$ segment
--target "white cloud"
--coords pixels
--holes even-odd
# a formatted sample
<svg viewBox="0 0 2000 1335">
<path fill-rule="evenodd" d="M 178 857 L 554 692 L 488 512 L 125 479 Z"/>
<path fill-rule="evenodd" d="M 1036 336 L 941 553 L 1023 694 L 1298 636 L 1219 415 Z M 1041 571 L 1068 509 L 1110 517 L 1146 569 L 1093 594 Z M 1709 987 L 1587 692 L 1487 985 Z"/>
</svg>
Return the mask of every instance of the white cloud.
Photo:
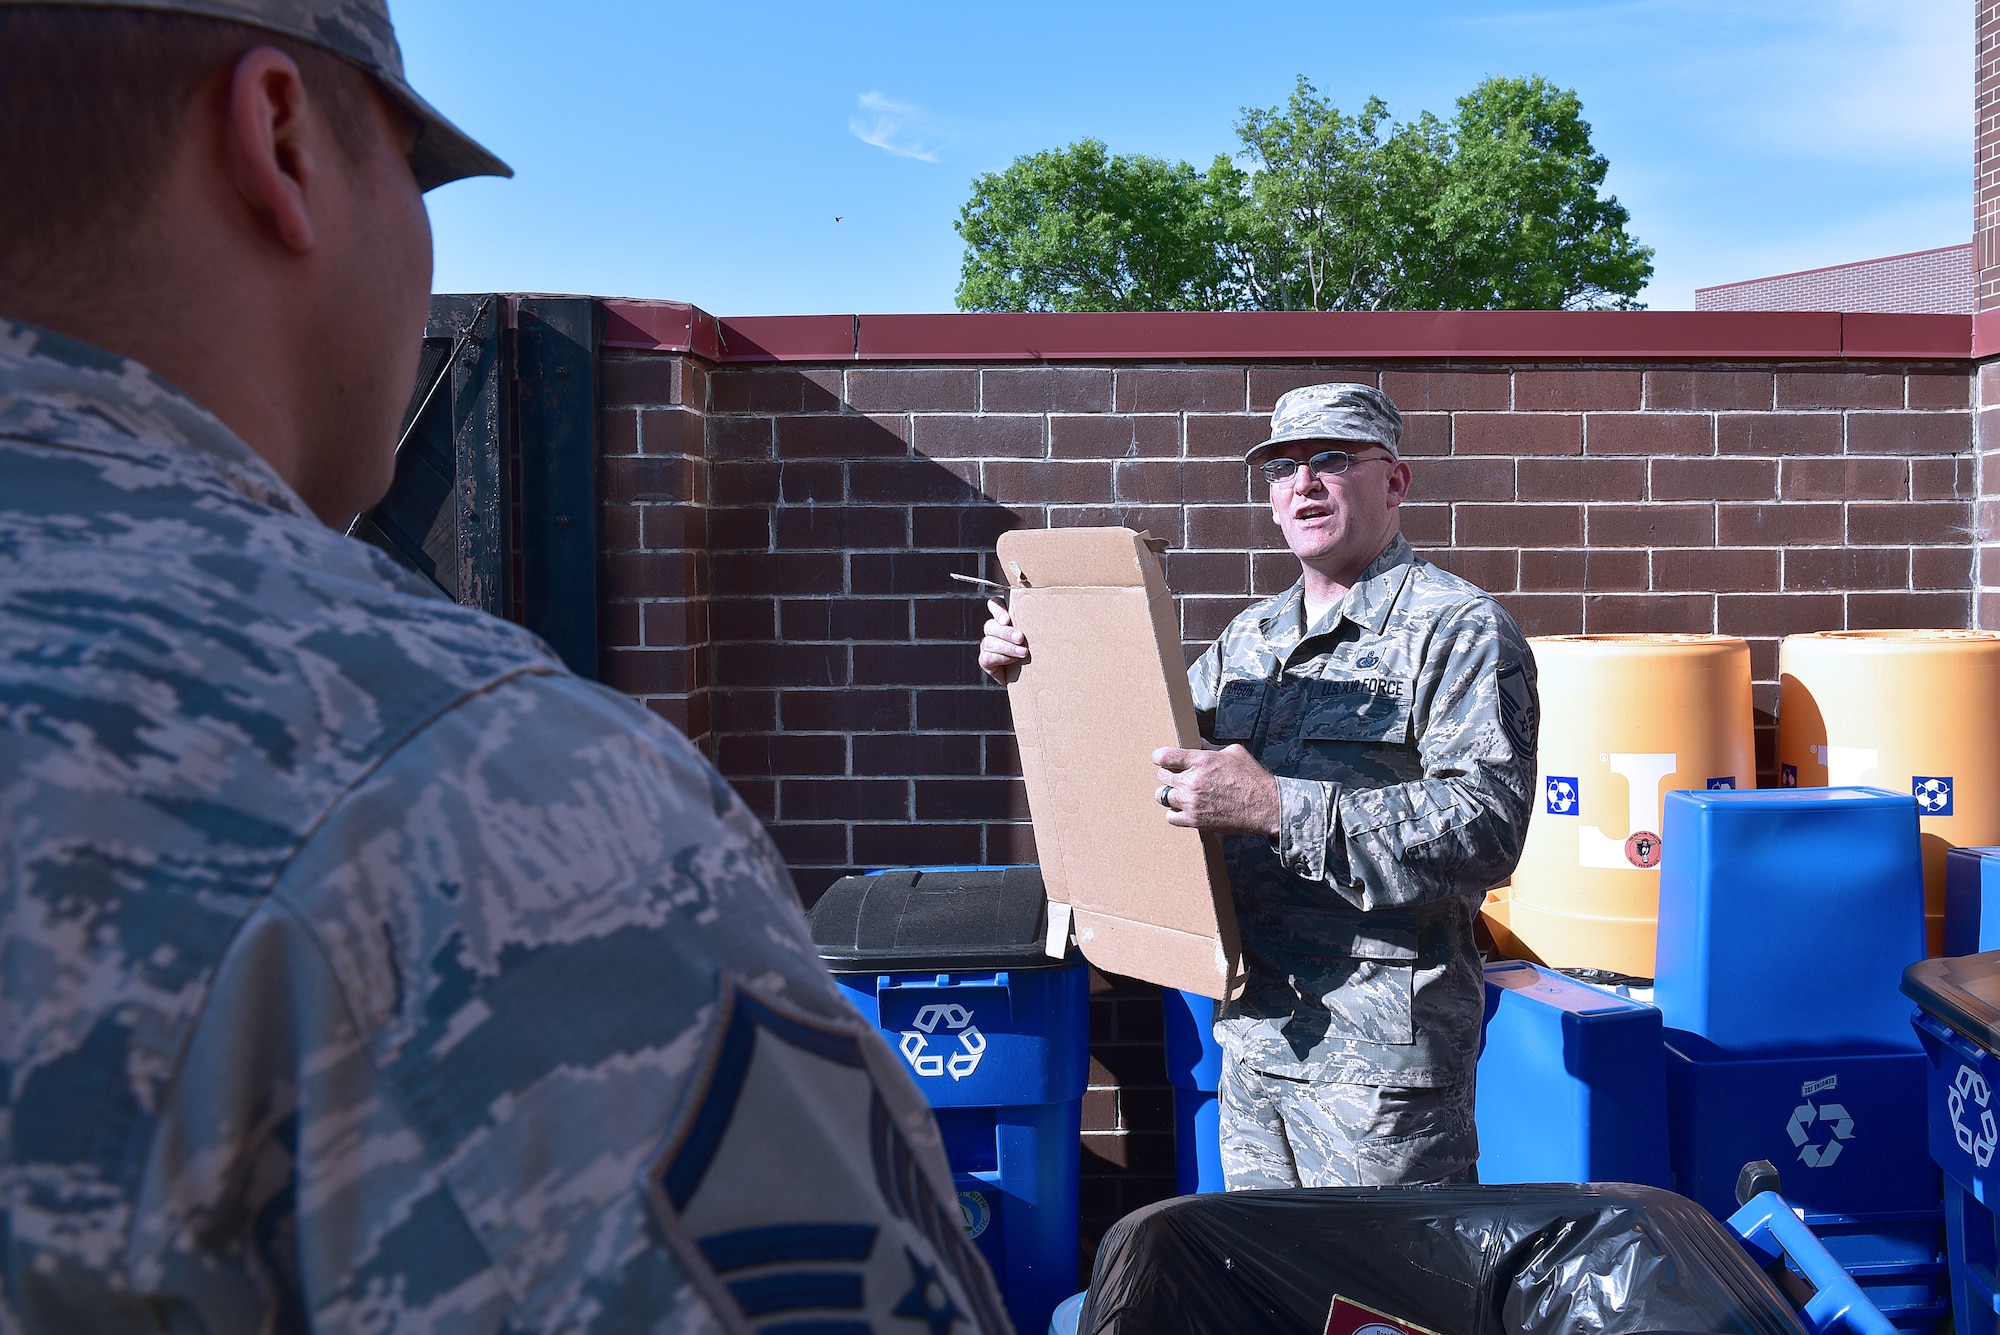
<svg viewBox="0 0 2000 1335">
<path fill-rule="evenodd" d="M 937 152 L 927 145 L 922 135 L 929 127 L 931 118 L 923 108 L 888 98 L 877 89 L 858 95 L 857 102 L 861 111 L 850 118 L 849 131 L 864 142 L 896 156 L 934 163 L 940 161 Z"/>
</svg>

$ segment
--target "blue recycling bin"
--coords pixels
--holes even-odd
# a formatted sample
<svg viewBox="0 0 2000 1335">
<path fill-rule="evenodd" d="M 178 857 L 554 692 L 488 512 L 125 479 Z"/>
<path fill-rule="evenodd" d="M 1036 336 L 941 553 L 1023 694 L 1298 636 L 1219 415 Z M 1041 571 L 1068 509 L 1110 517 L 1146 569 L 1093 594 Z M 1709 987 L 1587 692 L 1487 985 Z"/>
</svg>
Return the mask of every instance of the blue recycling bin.
<svg viewBox="0 0 2000 1335">
<path fill-rule="evenodd" d="M 901 1056 L 936 1114 L 968 1232 L 992 1268 L 1017 1329 L 1041 1332 L 1059 1303 L 1077 1289 L 1081 1107 L 1088 1080 L 1088 972 L 1073 950 L 1060 960 L 1045 955 L 1046 897 L 1037 867 L 906 869 L 845 878 L 829 888 L 809 914 L 815 945 L 851 1002 Z"/>
<path fill-rule="evenodd" d="M 2000 950 L 1931 959 L 1912 964 L 1905 972 L 1902 990 L 1921 1008 L 1913 1020 L 1923 1046 L 1927 1070 L 1927 1148 L 1943 1172 L 1946 1233 L 1955 1327 L 1959 1335 L 1990 1335 L 2000 1328 L 2000 1173 Z"/>
<path fill-rule="evenodd" d="M 1479 1175 L 1482 1183 L 1626 1182 L 1665 1188 L 1669 1183 L 1665 1062 L 1660 1014 L 1656 1009 L 1526 962 L 1499 961 L 1485 965 L 1486 1019 L 1476 1085 L 1476 1116 L 1480 1147 Z"/>
<path fill-rule="evenodd" d="M 1943 955 L 1948 957 L 1968 955 L 2000 948 L 2000 847 L 1951 847 L 1946 853 Z"/>
<path fill-rule="evenodd" d="M 1223 1052 L 1212 1031 L 1216 1001 L 1203 995 L 1170 988 L 1162 988 L 1164 1047 L 1168 1079 L 1174 1093 L 1177 1192 L 1184 1195 L 1225 1190 L 1220 1153 L 1218 1091 Z"/>
<path fill-rule="evenodd" d="M 1907 1005 L 1896 991 L 1904 966 L 1925 955 L 1922 868 L 1916 802 L 1910 795 L 1866 788 L 1669 792 L 1664 800 L 1655 1000 L 1667 1028 L 1697 1035 L 1732 1057 L 1915 1051 Z"/>
</svg>

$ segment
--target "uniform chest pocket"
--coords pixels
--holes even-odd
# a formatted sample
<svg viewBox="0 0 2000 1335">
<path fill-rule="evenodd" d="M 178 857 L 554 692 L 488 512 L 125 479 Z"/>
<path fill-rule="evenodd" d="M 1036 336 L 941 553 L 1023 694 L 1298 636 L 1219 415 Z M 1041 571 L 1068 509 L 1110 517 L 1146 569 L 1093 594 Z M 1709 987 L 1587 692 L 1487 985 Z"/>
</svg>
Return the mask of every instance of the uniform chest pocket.
<svg viewBox="0 0 2000 1335">
<path fill-rule="evenodd" d="M 1266 683 L 1260 680 L 1233 680 L 1223 684 L 1217 704 L 1214 727 L 1214 739 L 1218 742 L 1249 742 L 1255 735 L 1256 725 L 1263 703 Z"/>
<path fill-rule="evenodd" d="M 1382 744 L 1405 744 L 1410 738 L 1410 681 L 1396 678 L 1347 678 L 1317 682 L 1304 705 L 1300 733 L 1306 740 L 1366 742 Z"/>
</svg>

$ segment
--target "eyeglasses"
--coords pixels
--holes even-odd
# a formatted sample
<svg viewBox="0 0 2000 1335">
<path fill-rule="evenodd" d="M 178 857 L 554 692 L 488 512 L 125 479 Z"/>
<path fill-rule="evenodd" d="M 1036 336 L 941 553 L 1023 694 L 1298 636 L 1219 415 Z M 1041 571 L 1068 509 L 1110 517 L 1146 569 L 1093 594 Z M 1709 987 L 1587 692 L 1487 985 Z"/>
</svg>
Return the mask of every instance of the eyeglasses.
<svg viewBox="0 0 2000 1335">
<path fill-rule="evenodd" d="M 1345 474 L 1354 463 L 1391 458 L 1387 455 L 1372 455 L 1360 457 L 1345 451 L 1330 450 L 1313 454 L 1303 462 L 1290 458 L 1279 458 L 1266 461 L 1259 465 L 1259 470 L 1266 481 L 1273 486 L 1293 482 L 1298 469 L 1303 465 L 1317 476 L 1330 477 Z"/>
</svg>

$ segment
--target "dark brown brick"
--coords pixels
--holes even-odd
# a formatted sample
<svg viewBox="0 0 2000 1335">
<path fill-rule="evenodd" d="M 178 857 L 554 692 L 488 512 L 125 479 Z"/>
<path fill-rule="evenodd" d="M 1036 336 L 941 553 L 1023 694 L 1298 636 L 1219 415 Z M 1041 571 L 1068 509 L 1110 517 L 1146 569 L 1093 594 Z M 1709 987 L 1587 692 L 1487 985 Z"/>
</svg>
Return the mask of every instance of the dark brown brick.
<svg viewBox="0 0 2000 1335">
<path fill-rule="evenodd" d="M 814 593 L 832 594 L 845 591 L 845 560 L 841 553 L 763 553 L 717 553 L 711 561 L 716 592 L 724 597 L 763 594 L 795 596 Z"/>
<path fill-rule="evenodd" d="M 726 507 L 707 510 L 708 546 L 714 550 L 743 550 L 766 551 L 771 545 L 773 511 L 763 507 Z"/>
<path fill-rule="evenodd" d="M 1443 411 L 1404 414 L 1402 431 L 1397 452 L 1404 458 L 1420 458 L 1443 456 L 1453 453 L 1452 415 Z"/>
<path fill-rule="evenodd" d="M 1963 590 L 1972 586 L 1973 552 L 1962 548 L 1918 548 L 1911 552 L 1911 584 L 1919 590 Z"/>
<path fill-rule="evenodd" d="M 601 488 L 603 499 L 609 503 L 700 500 L 702 465 L 692 461 L 671 458 L 619 457 L 602 460 Z"/>
<path fill-rule="evenodd" d="M 974 646 L 966 644 L 917 643 L 913 644 L 857 644 L 852 647 L 855 685 L 862 686 L 970 685 L 985 679 L 976 664 Z"/>
<path fill-rule="evenodd" d="M 1402 411 L 1507 410 L 1511 405 L 1511 376 L 1506 370 L 1390 370 L 1383 373 L 1381 387 Z"/>
<path fill-rule="evenodd" d="M 1245 371 L 1240 368 L 1197 367 L 1177 367 L 1145 369 L 1117 369 L 1115 377 L 1114 406 L 1118 412 L 1236 412 L 1245 409 Z"/>
<path fill-rule="evenodd" d="M 678 404 L 683 402 L 682 389 L 683 367 L 679 357 L 640 354 L 635 356 L 613 356 L 604 358 L 599 364 L 599 391 L 602 403 L 608 406 L 642 406 Z"/>
<path fill-rule="evenodd" d="M 731 787 L 750 809 L 766 826 L 777 819 L 777 785 L 774 780 L 738 779 Z M 796 881 L 799 869 L 793 868 Z"/>
<path fill-rule="evenodd" d="M 1511 592 L 1517 588 L 1520 553 L 1515 549 L 1485 549 L 1460 547 L 1430 552 L 1429 560 L 1490 593 Z"/>
<path fill-rule="evenodd" d="M 688 649 L 612 649 L 599 654 L 603 683 L 631 695 L 684 693 L 698 686 L 699 655 Z"/>
<path fill-rule="evenodd" d="M 1848 629 L 1938 628 L 1953 629 L 1968 627 L 1971 615 L 1971 596 L 1969 592 L 1905 592 L 1901 593 L 1853 593 L 1847 597 Z"/>
<path fill-rule="evenodd" d="M 823 597 L 780 600 L 774 604 L 782 638 L 789 641 L 823 641 L 906 640 L 910 637 L 911 603 L 908 599 L 880 598 Z"/>
<path fill-rule="evenodd" d="M 970 548 L 990 553 L 1001 534 L 1019 528 L 1044 526 L 1044 511 L 1034 507 L 1012 509 L 990 504 L 912 508 L 911 513 L 911 541 L 914 546 L 925 548 Z"/>
<path fill-rule="evenodd" d="M 981 560 L 976 553 L 892 552 L 855 552 L 849 555 L 849 590 L 856 595 L 945 595 L 956 593 L 961 586 L 950 577 L 952 573 L 975 574 Z"/>
<path fill-rule="evenodd" d="M 1645 385 L 1644 406 L 1651 410 L 1770 410 L 1774 402 L 1773 373 L 1769 371 L 1733 371 L 1677 368 L 1648 370 L 1644 373 Z"/>
<path fill-rule="evenodd" d="M 699 579 L 700 567 L 682 553 L 618 552 L 605 554 L 600 561 L 605 581 L 599 591 L 600 597 L 613 599 L 688 596 L 702 591 L 694 583 Z"/>
<path fill-rule="evenodd" d="M 842 686 L 848 684 L 848 646 L 837 644 L 769 643 L 723 643 L 713 647 L 717 683 L 732 687 L 791 687 Z"/>
<path fill-rule="evenodd" d="M 647 509 L 664 507 L 629 505 L 606 505 L 600 507 L 598 519 L 598 547 L 602 552 L 635 550 L 643 547 L 642 517 Z"/>
<path fill-rule="evenodd" d="M 1459 546 L 1514 547 L 1580 545 L 1583 540 L 1583 507 L 1579 505 L 1537 504 L 1492 504 L 1466 503 L 1455 506 L 1452 540 Z"/>
<path fill-rule="evenodd" d="M 982 755 L 981 738 L 975 734 L 869 734 L 853 738 L 853 771 L 856 775 L 929 776 L 947 775 L 954 776 L 977 775 L 981 772 Z"/>
<path fill-rule="evenodd" d="M 1024 368 L 985 368 L 982 373 L 982 407 L 986 412 L 1085 413 L 1110 411 L 1113 403 L 1113 372 L 1107 368 L 1041 366 Z"/>
<path fill-rule="evenodd" d="M 718 767 L 727 775 L 772 776 L 839 776 L 847 770 L 847 738 L 833 734 L 749 734 L 723 736 L 718 743 Z"/>
<path fill-rule="evenodd" d="M 917 415 L 913 420 L 912 447 L 918 454 L 933 457 L 969 458 L 984 457 L 1039 458 L 1044 454 L 1044 419 L 1039 416 L 972 415 Z"/>
<path fill-rule="evenodd" d="M 847 401 L 858 412 L 976 412 L 979 408 L 979 370 L 971 367 L 853 368 L 847 372 Z"/>
<path fill-rule="evenodd" d="M 1959 502 L 1913 502 L 1909 503 L 1856 503 L 1848 507 L 1847 541 L 1859 544 L 1891 544 L 1936 545 L 1964 542 L 1970 535 L 1971 517 L 1969 505 Z"/>
<path fill-rule="evenodd" d="M 1976 457 L 1921 457 L 1910 459 L 1910 498 L 1916 500 L 1971 499 L 1975 492 L 1978 463 Z"/>
<path fill-rule="evenodd" d="M 648 455 L 703 457 L 707 454 L 708 418 L 686 408 L 647 408 L 639 411 L 641 448 Z"/>
<path fill-rule="evenodd" d="M 922 779 L 915 784 L 916 819 L 920 821 L 1025 819 L 1029 815 L 1024 783 L 1014 779 L 933 779 Z"/>
<path fill-rule="evenodd" d="M 1549 550 L 1524 550 L 1521 554 L 1521 588 L 1530 592 L 1584 591 L 1644 591 L 1649 585 L 1648 553 L 1643 550 L 1569 548 Z"/>
<path fill-rule="evenodd" d="M 782 778 L 777 786 L 780 817 L 787 821 L 814 820 L 894 820 L 909 818 L 909 782 L 901 780 L 879 780 L 808 778 Z"/>
<path fill-rule="evenodd" d="M 1053 458 L 1127 458 L 1143 456 L 1177 456 L 1180 452 L 1180 417 L 1171 414 L 1143 416 L 1119 415 L 1057 416 L 1049 419 L 1050 453 Z"/>
<path fill-rule="evenodd" d="M 599 453 L 601 457 L 639 454 L 639 410 L 631 408 L 606 408 L 599 413 Z"/>
<path fill-rule="evenodd" d="M 1413 488 L 1428 501 L 1507 501 L 1515 498 L 1515 465 L 1513 460 L 1501 458 L 1438 458 L 1423 461 L 1416 466 Z"/>
<path fill-rule="evenodd" d="M 1173 545 L 1183 545 L 1183 511 L 1177 504 L 1125 504 L 1064 506 L 1051 506 L 1048 511 L 1050 527 L 1123 527 L 1144 531 Z"/>
<path fill-rule="evenodd" d="M 1300 563 L 1288 550 L 1252 553 L 1252 595 L 1262 597 L 1287 589 L 1300 578 Z"/>
<path fill-rule="evenodd" d="M 849 505 L 784 506 L 774 511 L 748 511 L 720 512 L 774 518 L 776 547 L 791 550 L 835 549 L 845 550 L 908 546 L 909 509 L 901 507 Z"/>
<path fill-rule="evenodd" d="M 1911 372 L 1906 379 L 1907 406 L 1911 408 L 1965 408 L 1972 405 L 1972 378 L 1962 372 Z"/>
<path fill-rule="evenodd" d="M 978 487 L 943 462 L 927 459 L 909 460 L 857 461 L 847 465 L 849 492 L 855 501 L 883 504 L 906 503 L 943 503 L 976 504 L 984 500 Z M 983 466 L 987 469 L 1039 468 L 1047 465 L 1029 462 L 1003 462 Z M 967 466 L 978 471 L 980 465 Z M 788 469 L 786 483 L 791 482 Z"/>
<path fill-rule="evenodd" d="M 1657 549 L 1651 553 L 1651 588 L 1656 591 L 1700 593 L 1776 591 L 1780 586 L 1779 554 L 1776 550 L 1695 548 L 1691 549 Z"/>
<path fill-rule="evenodd" d="M 708 419 L 707 449 L 710 459 L 770 459 L 774 452 L 774 428 L 772 419 L 757 417 L 715 417 Z"/>
<path fill-rule="evenodd" d="M 1452 506 L 1448 504 L 1405 503 L 1400 509 L 1402 534 L 1413 544 L 1419 546 L 1444 546 L 1452 541 Z"/>
<path fill-rule="evenodd" d="M 717 413 L 768 413 L 833 412 L 842 409 L 841 370 L 831 368 L 814 370 L 719 368 L 710 375 L 710 409 Z"/>
<path fill-rule="evenodd" d="M 768 690 L 741 690 L 722 686 L 714 692 L 714 726 L 721 731 L 766 731 L 777 727 L 777 692 Z"/>
<path fill-rule="evenodd" d="M 1583 500 L 1612 501 L 1638 501 L 1644 499 L 1647 463 L 1639 459 L 1564 458 L 1560 459 L 1522 459 L 1518 466 L 1519 497 L 1525 501 Z"/>
<path fill-rule="evenodd" d="M 1635 370 L 1522 370 L 1514 374 L 1513 407 L 1518 411 L 1548 410 L 1565 411 L 1637 410 L 1641 408 L 1642 372 Z"/>
<path fill-rule="evenodd" d="M 911 691 L 874 689 L 870 690 L 791 690 L 782 693 L 778 701 L 779 719 L 773 726 L 781 726 L 788 731 L 891 732 L 907 730 L 911 725 Z M 996 691 L 996 696 L 1005 711 L 1006 695 Z"/>
<path fill-rule="evenodd" d="M 1709 505 L 1656 503 L 1639 505 L 1595 504 L 1588 507 L 1587 520 L 1588 541 L 1593 546 L 1656 547 L 1667 546 L 1680 547 L 1713 545 L 1716 535 L 1714 511 Z"/>
<path fill-rule="evenodd" d="M 994 461 L 983 468 L 982 479 L 987 492 L 995 502 L 1012 505 L 1024 503 L 1104 503 L 1112 498 L 1112 464 L 1108 461 Z"/>
<path fill-rule="evenodd" d="M 857 865 L 864 868 L 902 867 L 912 865 L 950 865 L 976 862 L 982 858 L 982 826 L 975 824 L 941 824 L 920 821 L 914 824 L 873 825 L 860 823 L 853 827 L 853 855 Z"/>
<path fill-rule="evenodd" d="M 1533 455 L 1580 455 L 1583 448 L 1583 417 L 1577 414 L 1489 412 L 1461 412 L 1453 414 L 1453 452 L 1462 455 L 1528 456 Z"/>
<path fill-rule="evenodd" d="M 707 602 L 685 599 L 651 601 L 643 604 L 642 633 L 646 646 L 683 648 L 706 646 L 710 638 Z"/>
<path fill-rule="evenodd" d="M 1244 596 L 1237 595 L 1226 597 L 1185 597 L 1179 600 L 1181 634 L 1184 641 L 1205 643 L 1218 637 L 1236 613 L 1242 610 L 1245 604 Z"/>
<path fill-rule="evenodd" d="M 1780 496 L 1786 500 L 1900 500 L 1906 495 L 1909 461 L 1895 458 L 1847 458 L 1789 459 L 1783 461 Z M 1923 460 L 1927 463 L 1951 461 Z"/>
<path fill-rule="evenodd" d="M 1722 413 L 1715 418 L 1719 452 L 1726 455 L 1786 456 L 1808 454 L 1839 454 L 1844 446 L 1842 414 L 1829 412 L 1813 413 Z"/>
<path fill-rule="evenodd" d="M 1013 725 L 1006 692 L 982 677 L 982 686 L 971 689 L 926 689 L 915 692 L 916 727 L 924 731 L 998 731 L 1011 729 Z"/>
<path fill-rule="evenodd" d="M 1119 504 L 1241 503 L 1261 498 L 1249 495 L 1248 472 L 1239 465 L 1229 460 L 1161 460 L 1153 461 L 1119 460 L 1113 466 L 1112 499 Z M 1259 481 L 1258 490 L 1262 494 L 1265 485 Z"/>
<path fill-rule="evenodd" d="M 809 824 L 774 822 L 767 829 L 781 853 L 790 864 L 842 864 L 848 860 L 848 825 L 839 823 L 819 823 Z"/>
<path fill-rule="evenodd" d="M 1237 549 L 1278 548 L 1284 546 L 1282 534 L 1273 521 L 1269 506 L 1192 506 L 1187 509 L 1187 546 L 1196 549 Z"/>
<path fill-rule="evenodd" d="M 713 599 L 708 602 L 708 622 L 712 636 L 718 640 L 769 640 L 777 637 L 777 604 L 768 598 L 743 598 L 739 599 Z"/>
<path fill-rule="evenodd" d="M 990 866 L 1025 865 L 1039 865 L 1040 860 L 1031 825 L 1026 823 L 987 823 L 984 827 L 985 849 L 982 864 Z"/>
<path fill-rule="evenodd" d="M 1843 518 L 1841 505 L 1825 503 L 1744 504 L 1724 503 L 1718 509 L 1718 542 L 1725 547 L 1751 546 L 1836 545 L 1843 541 Z"/>
<path fill-rule="evenodd" d="M 1169 551 L 1166 558 L 1166 577 L 1170 588 L 1181 594 L 1245 594 L 1248 588 L 1248 558 L 1245 554 L 1230 552 Z"/>
<path fill-rule="evenodd" d="M 1847 449 L 1850 454 L 1892 453 L 1937 454 L 1967 451 L 1972 448 L 1971 414 L 1967 412 L 1931 411 L 1927 412 L 1854 412 L 1847 414 Z"/>
<path fill-rule="evenodd" d="M 1585 418 L 1585 453 L 1592 455 L 1710 455 L 1715 453 L 1715 435 L 1713 419 L 1705 413 L 1590 413 Z"/>
<path fill-rule="evenodd" d="M 1776 405 L 1780 408 L 1898 408 L 1904 403 L 1904 383 L 1901 373 L 1892 374 L 1820 369 L 1779 371 L 1776 376 Z"/>
<path fill-rule="evenodd" d="M 1344 382 L 1380 386 L 1380 374 L 1375 370 L 1366 368 L 1322 366 L 1305 366 L 1250 367 L 1248 373 L 1249 405 L 1252 411 L 1268 414 L 1274 409 L 1277 398 L 1292 389 L 1319 384 Z"/>
<path fill-rule="evenodd" d="M 1186 418 L 1187 453 L 1191 456 L 1219 456 L 1240 459 L 1255 445 L 1269 436 L 1269 418 L 1262 416 L 1188 414 Z"/>
<path fill-rule="evenodd" d="M 1717 628 L 1719 633 L 1748 637 L 1766 636 L 1773 637 L 1823 630 L 1842 628 L 1843 596 L 1839 594 L 1782 593 L 1778 594 L 1722 594 L 1717 601 Z"/>
<path fill-rule="evenodd" d="M 1584 628 L 1583 596 L 1571 594 L 1518 594 L 1498 595 L 1498 600 L 1509 613 L 1523 633 L 1530 636 L 1580 634 Z"/>
<path fill-rule="evenodd" d="M 1658 501 L 1701 500 L 1763 500 L 1776 498 L 1778 466 L 1776 460 L 1756 459 L 1699 459 L 1669 458 L 1651 460 L 1650 471 L 1651 498 Z"/>
<path fill-rule="evenodd" d="M 874 417 L 849 414 L 818 416 L 782 417 L 776 419 L 776 455 L 781 459 L 852 459 L 901 457 L 908 454 L 909 417 L 901 415 Z"/>
<path fill-rule="evenodd" d="M 643 609 L 656 604 L 632 602 L 611 602 L 599 604 L 599 650 L 644 646 L 643 631 Z M 653 647 L 683 647 L 680 643 L 663 641 Z"/>
<path fill-rule="evenodd" d="M 1792 548 L 1784 553 L 1784 587 L 1789 590 L 1835 590 L 1905 588 L 1909 584 L 1910 553 L 1908 548 L 1840 548 Z"/>
<path fill-rule="evenodd" d="M 988 616 L 987 599 L 968 589 L 963 595 L 955 589 L 945 596 L 915 599 L 912 604 L 915 626 L 915 638 L 919 640 L 947 640 L 960 645 L 969 645 L 978 641 Z"/>
<path fill-rule="evenodd" d="M 1641 595 L 1608 593 L 1585 595 L 1584 628 L 1589 634 L 1622 634 L 1711 633 L 1714 625 L 1714 597 L 1707 594 L 1663 594 Z"/>
</svg>

